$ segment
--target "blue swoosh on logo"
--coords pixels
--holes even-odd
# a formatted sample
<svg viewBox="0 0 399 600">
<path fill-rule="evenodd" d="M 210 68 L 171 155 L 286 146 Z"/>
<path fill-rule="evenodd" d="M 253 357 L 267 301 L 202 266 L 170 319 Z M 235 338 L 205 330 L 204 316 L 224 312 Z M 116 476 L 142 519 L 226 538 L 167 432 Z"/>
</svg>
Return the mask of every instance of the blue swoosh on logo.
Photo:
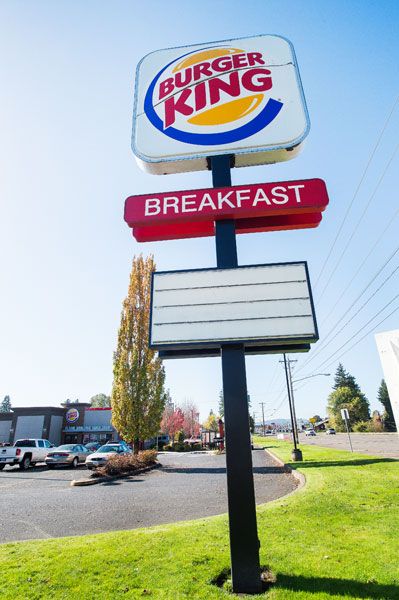
<svg viewBox="0 0 399 600">
<path fill-rule="evenodd" d="M 155 128 L 164 134 L 178 141 L 198 145 L 216 145 L 232 143 L 249 137 L 257 133 L 263 129 L 273 121 L 279 113 L 283 106 L 282 102 L 270 98 L 262 110 L 252 121 L 240 127 L 226 132 L 212 133 L 207 134 L 186 132 L 170 127 L 164 129 L 162 120 L 155 111 L 152 100 L 155 87 L 157 82 L 164 71 L 173 63 L 197 51 L 194 51 L 183 55 L 167 64 L 155 77 L 152 81 L 147 91 L 144 102 L 144 111 L 148 118 Z"/>
</svg>

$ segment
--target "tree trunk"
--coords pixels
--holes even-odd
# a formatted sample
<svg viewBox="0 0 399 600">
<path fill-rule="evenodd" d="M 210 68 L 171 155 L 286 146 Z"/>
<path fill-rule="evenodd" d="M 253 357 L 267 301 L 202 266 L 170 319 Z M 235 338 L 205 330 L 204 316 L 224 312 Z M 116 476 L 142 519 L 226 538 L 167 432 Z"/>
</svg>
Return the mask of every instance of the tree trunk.
<svg viewBox="0 0 399 600">
<path fill-rule="evenodd" d="M 133 450 L 134 454 L 138 454 L 139 450 L 139 438 L 134 438 L 133 446 Z"/>
</svg>

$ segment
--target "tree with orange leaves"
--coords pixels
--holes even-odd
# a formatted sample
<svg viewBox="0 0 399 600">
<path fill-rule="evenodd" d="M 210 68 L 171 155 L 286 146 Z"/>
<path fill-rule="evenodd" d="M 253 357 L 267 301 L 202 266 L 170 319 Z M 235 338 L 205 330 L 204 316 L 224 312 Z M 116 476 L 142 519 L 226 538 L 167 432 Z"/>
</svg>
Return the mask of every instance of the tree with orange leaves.
<svg viewBox="0 0 399 600">
<path fill-rule="evenodd" d="M 114 376 L 111 400 L 112 412 L 112 423 L 124 440 L 132 443 L 137 453 L 145 439 L 158 435 L 165 402 L 164 382 L 165 375 L 162 363 L 154 351 L 149 348 L 149 324 L 151 276 L 156 267 L 152 255 L 145 259 L 141 255 L 133 258 L 128 293 L 123 303 L 117 346 L 114 356 L 113 372 Z"/>
</svg>

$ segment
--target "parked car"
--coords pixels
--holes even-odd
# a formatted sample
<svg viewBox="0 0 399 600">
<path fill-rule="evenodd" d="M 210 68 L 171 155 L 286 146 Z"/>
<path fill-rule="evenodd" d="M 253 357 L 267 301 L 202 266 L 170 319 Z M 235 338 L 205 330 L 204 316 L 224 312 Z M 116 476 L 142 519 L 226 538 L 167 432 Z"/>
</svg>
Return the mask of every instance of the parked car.
<svg viewBox="0 0 399 600">
<path fill-rule="evenodd" d="M 95 452 L 102 444 L 98 442 L 90 442 L 86 444 L 85 445 L 85 446 L 89 451 L 91 453 Z"/>
<path fill-rule="evenodd" d="M 86 459 L 90 452 L 85 446 L 76 444 L 66 444 L 58 447 L 48 453 L 45 462 L 49 468 L 53 468 L 58 465 L 63 466 L 71 466 L 75 469 L 79 463 L 85 463 Z"/>
<path fill-rule="evenodd" d="M 22 471 L 30 467 L 28 466 L 33 466 L 38 462 L 44 462 L 48 452 L 53 446 L 47 439 L 21 439 L 16 441 L 12 447 L 4 447 L 0 448 L 0 470 L 3 470 L 6 465 L 18 465 Z"/>
<path fill-rule="evenodd" d="M 326 434 L 329 435 L 335 435 L 336 433 L 335 429 L 333 428 L 329 428 L 326 430 Z"/>
<path fill-rule="evenodd" d="M 86 467 L 91 470 L 95 469 L 103 465 L 111 456 L 118 455 L 122 455 L 131 454 L 131 450 L 127 446 L 125 443 L 121 444 L 115 443 L 110 444 L 106 444 L 100 447 L 96 452 L 89 455 L 86 459 Z"/>
<path fill-rule="evenodd" d="M 316 436 L 316 432 L 312 429 L 308 430 L 306 430 L 305 433 L 306 436 Z"/>
</svg>

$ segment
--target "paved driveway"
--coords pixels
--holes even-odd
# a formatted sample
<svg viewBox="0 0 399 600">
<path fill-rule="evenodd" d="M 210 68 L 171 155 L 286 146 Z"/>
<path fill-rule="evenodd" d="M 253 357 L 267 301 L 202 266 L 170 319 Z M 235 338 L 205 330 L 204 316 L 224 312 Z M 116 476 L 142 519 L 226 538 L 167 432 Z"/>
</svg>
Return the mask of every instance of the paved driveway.
<svg viewBox="0 0 399 600">
<path fill-rule="evenodd" d="M 353 451 L 371 455 L 395 458 L 399 458 L 399 435 L 395 433 L 351 433 Z M 307 437 L 303 434 L 300 434 L 300 444 L 316 445 L 341 449 L 350 450 L 349 442 L 347 433 L 338 433 L 335 435 L 327 435 L 324 433 L 319 433 L 314 437 Z"/>
<path fill-rule="evenodd" d="M 68 470 L 58 469 L 49 471 L 44 467 L 37 467 L 24 471 L 8 467 L 0 473 L 0 542 L 84 534 L 149 526 L 225 513 L 227 509 L 225 459 L 224 455 L 200 454 L 161 454 L 160 458 L 163 468 L 131 478 L 88 487 L 70 487 L 70 480 L 87 476 L 87 469 Z M 256 503 L 263 503 L 282 496 L 295 489 L 297 480 L 277 466 L 263 450 L 253 450 L 253 456 Z"/>
</svg>

